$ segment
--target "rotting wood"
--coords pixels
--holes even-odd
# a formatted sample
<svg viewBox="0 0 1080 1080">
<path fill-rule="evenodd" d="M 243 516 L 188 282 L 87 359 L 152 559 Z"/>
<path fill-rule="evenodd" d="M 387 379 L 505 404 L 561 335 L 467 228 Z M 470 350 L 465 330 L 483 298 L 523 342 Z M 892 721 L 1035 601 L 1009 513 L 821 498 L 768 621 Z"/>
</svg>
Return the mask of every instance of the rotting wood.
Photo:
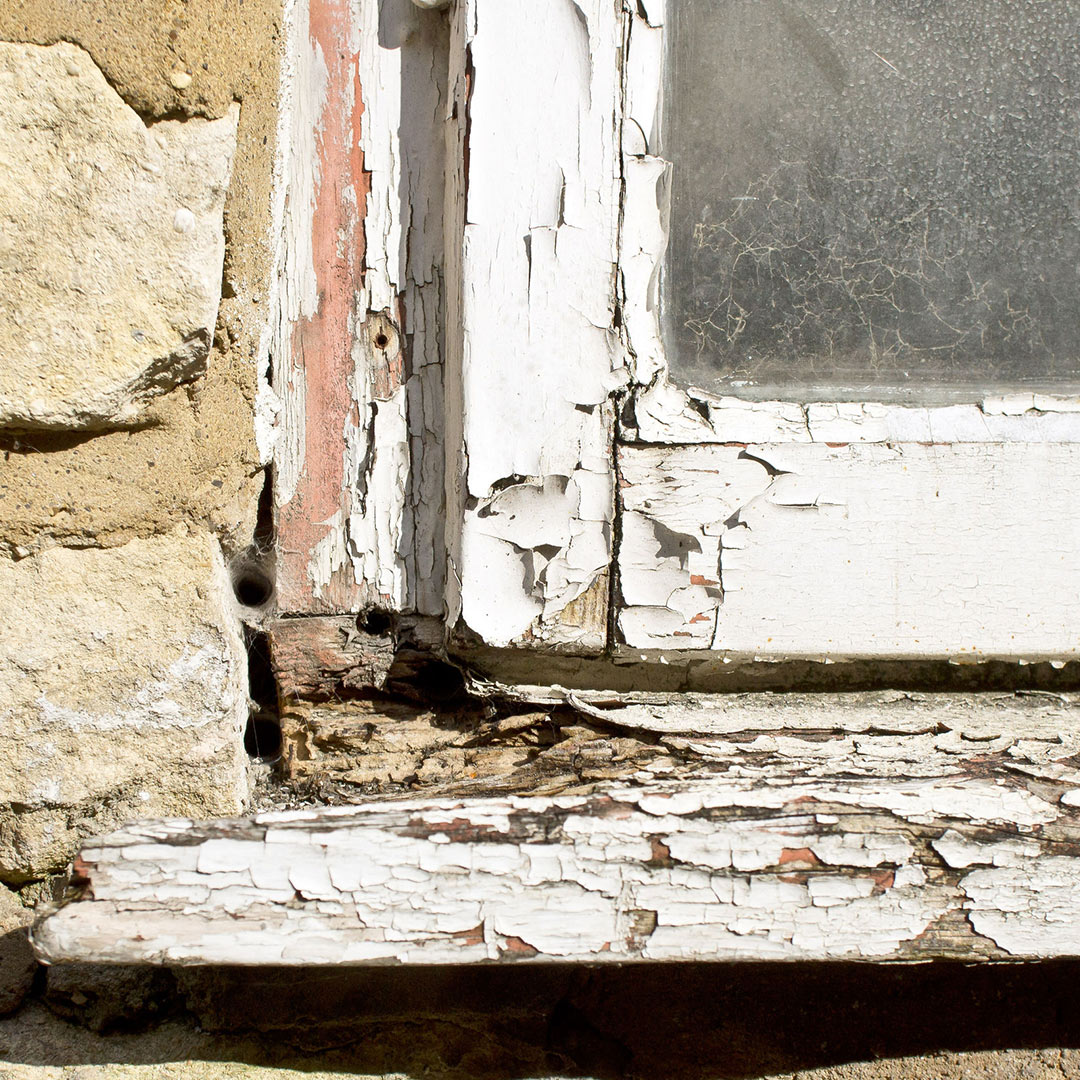
<svg viewBox="0 0 1080 1080">
<path fill-rule="evenodd" d="M 719 761 L 744 762 L 769 749 L 790 774 L 793 761 L 806 754 L 859 776 L 886 769 L 899 778 L 933 747 L 947 753 L 1008 753 L 1018 768 L 1051 776 L 1071 775 L 1069 763 L 1080 750 L 1069 698 L 1052 695 L 917 695 L 892 692 L 804 695 L 615 695 L 550 687 L 489 688 L 485 698 L 464 698 L 456 706 L 441 708 L 385 700 L 293 705 L 282 714 L 284 787 L 276 798 L 344 802 L 377 796 L 601 793 L 604 785 L 715 772 Z"/>
<path fill-rule="evenodd" d="M 844 693 L 748 693 L 714 694 L 636 691 L 616 692 L 555 686 L 502 685 L 492 682 L 476 689 L 490 698 L 515 702 L 521 707 L 544 708 L 567 703 L 587 717 L 615 728 L 644 731 L 654 735 L 727 736 L 745 731 L 800 732 L 820 730 L 860 734 L 913 735 L 952 732 L 969 740 L 985 741 L 1003 737 L 1040 739 L 1069 746 L 1080 723 L 1076 710 L 1080 695 L 1039 691 L 996 693 L 922 693 L 890 690 Z"/>
<path fill-rule="evenodd" d="M 623 729 L 562 703 L 539 708 L 502 699 L 498 705 L 467 698 L 456 706 L 436 709 L 401 701 L 354 701 L 310 705 L 299 702 L 282 712 L 282 732 L 284 740 L 282 786 L 266 804 L 266 809 L 308 799 L 334 803 L 421 793 L 489 795 L 500 793 L 553 794 L 594 789 L 599 783 L 629 781 L 650 761 L 671 755 L 645 727 Z"/>
<path fill-rule="evenodd" d="M 272 620 L 266 627 L 271 649 L 271 656 L 280 694 L 286 701 L 300 698 L 319 700 L 332 698 L 343 693 L 381 689 L 394 662 L 395 644 L 391 632 L 371 633 L 359 626 L 357 615 L 319 616 Z"/>
<path fill-rule="evenodd" d="M 632 788 L 606 780 L 559 796 L 443 797 L 266 814 L 245 822 L 141 822 L 90 844 L 82 853 L 83 899 L 68 904 L 36 928 L 35 945 L 43 961 L 263 964 L 770 959 L 1006 959 L 1080 955 L 1080 929 L 1073 914 L 1080 897 L 1080 776 L 1073 746 L 1050 739 L 967 740 L 953 733 L 898 736 L 804 733 L 797 737 L 745 732 L 737 738 L 663 739 L 665 753 L 642 759 Z"/>
</svg>

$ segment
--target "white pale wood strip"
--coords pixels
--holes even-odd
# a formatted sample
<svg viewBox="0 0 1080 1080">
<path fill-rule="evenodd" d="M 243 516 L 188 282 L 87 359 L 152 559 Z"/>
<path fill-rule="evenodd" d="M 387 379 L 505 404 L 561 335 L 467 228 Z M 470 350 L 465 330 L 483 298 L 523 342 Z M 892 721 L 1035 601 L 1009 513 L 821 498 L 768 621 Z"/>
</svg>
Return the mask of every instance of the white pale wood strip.
<svg viewBox="0 0 1080 1080">
<path fill-rule="evenodd" d="M 278 408 L 275 483 L 279 606 L 290 614 L 355 611 L 370 604 L 392 609 L 437 610 L 431 593 L 441 585 L 441 489 L 439 427 L 423 424 L 443 395 L 438 375 L 442 323 L 440 266 L 443 247 L 442 200 L 436 196 L 444 173 L 444 111 L 446 100 L 446 28 L 442 17 L 406 4 L 388 6 L 372 0 L 298 0 L 285 8 L 287 42 L 283 76 L 275 310 L 275 324 L 265 346 L 274 363 L 275 403 L 263 392 L 262 442 L 270 441 L 268 412 Z M 436 552 L 418 595 L 416 553 Z M 423 447 L 411 435 L 423 429 Z"/>
<path fill-rule="evenodd" d="M 747 401 L 732 397 L 719 397 L 695 388 L 684 390 L 662 379 L 634 393 L 634 422 L 626 431 L 627 440 L 660 444 L 793 441 L 808 442 L 918 442 L 937 443 L 1080 442 L 1080 415 L 1076 398 L 1020 393 L 973 403 L 925 407 L 869 402 L 826 402 L 803 404 L 791 401 Z"/>
<path fill-rule="evenodd" d="M 895 736 L 941 734 L 985 742 L 1004 739 L 1010 744 L 1030 740 L 1052 742 L 1061 758 L 1080 752 L 1080 696 L 1040 691 L 1008 693 L 918 693 L 896 690 L 835 693 L 762 692 L 717 694 L 571 689 L 556 685 L 507 685 L 483 683 L 474 686 L 475 692 L 538 705 L 570 704 L 587 717 L 615 728 L 624 728 L 652 735 L 726 736 L 749 732 L 790 732 L 822 731 Z"/>
<path fill-rule="evenodd" d="M 613 106 L 620 94 L 621 5 L 609 0 L 545 0 L 527 5 L 494 0 L 466 0 L 455 13 L 455 41 L 466 62 L 455 82 L 465 133 L 453 186 L 463 238 L 451 261 L 464 337 L 450 367 L 459 385 L 448 389 L 448 439 L 460 438 L 461 481 L 450 481 L 450 515 L 463 521 L 449 546 L 458 580 L 452 588 L 451 611 L 488 644 L 566 645 L 590 652 L 604 647 L 607 605 L 592 597 L 606 592 L 613 506 L 609 464 L 613 417 L 608 398 L 627 378 L 614 322 L 619 205 L 618 112 Z M 589 617 L 563 616 L 579 600 Z"/>
<path fill-rule="evenodd" d="M 88 845 L 76 866 L 84 896 L 49 917 L 33 931 L 38 955 L 47 962 L 270 964 L 449 963 L 453 962 L 798 959 L 1029 958 L 1080 955 L 1080 926 L 1073 916 L 1080 894 L 1076 768 L 1043 768 L 1037 782 L 1025 780 L 997 744 L 940 745 L 933 735 L 824 742 L 766 736 L 745 744 L 714 744 L 715 778 L 611 788 L 599 794 L 416 801 L 262 815 L 250 822 L 153 822 L 136 824 Z"/>
<path fill-rule="evenodd" d="M 1075 513 L 1080 447 L 1068 444 L 970 444 L 944 445 L 857 443 L 831 447 L 807 442 L 778 445 L 623 448 L 620 452 L 620 493 L 626 514 L 619 575 L 626 606 L 618 615 L 623 638 L 630 649 L 715 649 L 733 657 L 829 657 L 953 658 L 958 660 L 1070 658 L 1080 653 L 1080 517 Z"/>
</svg>

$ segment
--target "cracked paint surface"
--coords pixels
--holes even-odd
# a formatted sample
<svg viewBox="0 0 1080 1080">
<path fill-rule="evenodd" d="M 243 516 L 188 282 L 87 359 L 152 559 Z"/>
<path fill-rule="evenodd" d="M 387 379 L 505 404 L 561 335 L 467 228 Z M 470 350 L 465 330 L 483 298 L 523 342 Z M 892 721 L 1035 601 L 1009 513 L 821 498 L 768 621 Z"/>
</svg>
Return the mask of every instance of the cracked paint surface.
<svg viewBox="0 0 1080 1080">
<path fill-rule="evenodd" d="M 1070 658 L 1080 647 L 1075 631 L 1075 564 L 1080 538 L 1071 489 L 1058 481 L 1080 465 L 1080 449 L 1068 443 L 926 444 L 792 442 L 765 444 L 619 448 L 619 493 L 624 516 L 619 576 L 625 606 L 618 622 L 628 649 L 710 649 L 740 658 L 951 657 L 965 660 Z M 1038 505 L 1039 526 L 1017 516 L 1017 505 Z"/>
<path fill-rule="evenodd" d="M 369 605 L 435 614 L 442 611 L 442 387 L 442 201 L 431 194 L 443 174 L 446 28 L 438 15 L 420 11 L 407 0 L 350 4 L 337 0 L 299 0 L 287 11 L 292 39 L 283 84 L 285 209 L 280 259 L 279 326 L 272 344 L 274 389 L 281 402 L 275 459 L 278 548 L 278 596 L 281 609 L 294 614 L 354 611 Z"/>
<path fill-rule="evenodd" d="M 89 844 L 80 858 L 84 895 L 49 917 L 35 931 L 35 945 L 44 960 L 262 964 L 759 959 L 916 959 L 921 956 L 1034 957 L 1080 954 L 1074 919 L 1080 852 L 1080 813 L 1062 797 L 1080 782 L 1073 740 L 961 735 L 782 735 L 745 731 L 726 737 L 664 737 L 665 755 L 647 745 L 632 787 L 608 781 L 556 796 L 446 797 L 270 813 L 246 821 L 138 823 Z"/>
<path fill-rule="evenodd" d="M 622 162 L 624 187 L 619 274 L 623 326 L 633 379 L 629 406 L 620 411 L 618 460 L 621 534 L 616 589 L 624 604 L 616 619 L 625 654 L 711 650 L 737 659 L 943 657 L 969 660 L 1068 658 L 1076 651 L 1073 565 L 1080 541 L 1065 476 L 1074 475 L 1080 403 L 1075 396 L 1025 392 L 998 394 L 977 402 L 929 407 L 863 402 L 746 401 L 671 383 L 659 329 L 657 283 L 668 245 L 671 164 L 664 159 L 657 118 L 662 110 L 666 4 L 658 2 L 625 15 Z"/>
<path fill-rule="evenodd" d="M 451 189 L 462 243 L 447 261 L 456 282 L 463 339 L 448 369 L 462 396 L 450 404 L 448 444 L 459 454 L 461 476 L 447 475 L 452 579 L 451 615 L 487 642 L 598 651 L 605 646 L 613 507 L 610 478 L 613 413 L 609 399 L 629 381 L 616 324 L 615 286 L 619 211 L 618 118 L 611 106 L 619 94 L 620 11 L 608 0 L 563 0 L 543 5 L 508 5 L 497 0 L 468 0 L 453 13 L 455 105 L 464 127 Z"/>
<path fill-rule="evenodd" d="M 578 694 L 537 687 L 524 712 L 496 717 L 457 732 L 402 715 L 383 718 L 362 709 L 354 723 L 377 752 L 356 778 L 370 801 L 274 812 L 239 821 L 141 821 L 88 844 L 77 863 L 79 896 L 37 925 L 34 944 L 45 961 L 274 964 L 761 959 L 998 959 L 1080 955 L 1075 919 L 1080 862 L 1080 748 L 1067 696 L 837 694 L 716 697 Z M 313 709 L 308 765 L 349 781 L 348 707 L 330 704 Z M 531 733 L 559 728 L 547 766 L 525 764 Z M 427 796 L 401 801 L 399 792 L 420 769 Z"/>
</svg>

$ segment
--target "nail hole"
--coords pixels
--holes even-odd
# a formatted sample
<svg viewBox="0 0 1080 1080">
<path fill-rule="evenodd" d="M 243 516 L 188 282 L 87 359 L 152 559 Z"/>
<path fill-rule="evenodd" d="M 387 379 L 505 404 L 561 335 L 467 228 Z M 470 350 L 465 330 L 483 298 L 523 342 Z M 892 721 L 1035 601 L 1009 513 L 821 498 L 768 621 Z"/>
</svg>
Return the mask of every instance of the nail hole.
<svg viewBox="0 0 1080 1080">
<path fill-rule="evenodd" d="M 374 342 L 377 348 L 384 349 L 389 345 L 389 338 L 386 333 L 380 332 L 374 337 Z"/>
</svg>

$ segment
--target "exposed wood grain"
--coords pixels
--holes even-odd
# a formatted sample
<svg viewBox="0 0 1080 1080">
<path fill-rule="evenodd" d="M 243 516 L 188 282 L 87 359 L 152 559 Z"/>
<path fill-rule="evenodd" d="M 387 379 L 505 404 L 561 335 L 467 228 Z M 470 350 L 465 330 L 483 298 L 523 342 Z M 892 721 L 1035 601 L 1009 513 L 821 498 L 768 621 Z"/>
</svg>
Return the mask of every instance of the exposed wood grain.
<svg viewBox="0 0 1080 1080">
<path fill-rule="evenodd" d="M 355 298 L 362 289 L 365 237 L 363 218 L 370 181 L 359 142 L 364 104 L 357 74 L 357 48 L 349 46 L 351 26 L 350 5 L 344 0 L 309 0 L 299 5 L 298 50 L 306 78 L 295 94 L 297 146 L 314 149 L 315 159 L 294 165 L 300 178 L 290 196 L 299 202 L 305 194 L 311 204 L 297 207 L 297 219 L 289 224 L 305 232 L 294 241 L 298 264 L 289 268 L 305 290 L 291 324 L 288 363 L 279 362 L 274 382 L 283 398 L 294 460 L 279 455 L 276 528 L 278 537 L 278 602 L 284 611 L 348 611 L 360 606 L 366 597 L 342 559 L 330 559 L 321 581 L 314 582 L 308 568 L 313 553 L 346 511 L 345 475 L 346 427 L 361 422 L 350 384 Z"/>
<path fill-rule="evenodd" d="M 822 731 L 896 736 L 952 733 L 972 741 L 990 741 L 1004 737 L 1018 741 L 1031 738 L 1073 748 L 1080 728 L 1080 696 L 1040 691 L 1005 693 L 919 693 L 892 690 L 838 693 L 751 692 L 716 694 L 637 690 L 620 692 L 520 684 L 510 686 L 488 683 L 476 688 L 478 693 L 535 708 L 569 705 L 583 715 L 612 728 L 655 736 L 730 736 L 749 731 L 771 733 Z"/>
<path fill-rule="evenodd" d="M 381 634 L 370 633 L 357 626 L 357 616 L 318 616 L 272 620 L 266 628 L 280 694 L 286 700 L 301 698 L 323 701 L 343 692 L 378 689 L 383 687 L 394 660 L 394 638 L 389 632 Z"/>
<path fill-rule="evenodd" d="M 487 695 L 438 709 L 404 702 L 362 700 L 321 704 L 295 703 L 282 716 L 287 800 L 300 794 L 334 802 L 413 793 L 431 795 L 602 793 L 604 785 L 713 772 L 726 753 L 732 768 L 769 748 L 787 769 L 801 753 L 864 776 L 889 767 L 897 777 L 918 766 L 928 747 L 955 753 L 983 747 L 989 755 L 1008 753 L 1015 767 L 1058 776 L 1080 751 L 1077 716 L 1070 700 L 1052 695 L 859 693 L 853 694 L 755 694 L 713 695 L 616 694 L 545 687 L 487 688 Z"/>
<path fill-rule="evenodd" d="M 947 733 L 904 736 L 742 733 L 732 739 L 668 737 L 640 757 L 634 786 L 581 780 L 558 796 L 444 797 L 267 814 L 246 822 L 153 822 L 138 824 L 90 844 L 81 856 L 85 896 L 50 917 L 34 931 L 39 956 L 48 961 L 265 964 L 770 959 L 998 959 L 1080 955 L 1080 929 L 1073 915 L 1080 898 L 1080 774 L 1071 744 L 1003 735 L 988 742 Z"/>
<path fill-rule="evenodd" d="M 438 196 L 444 154 L 445 26 L 439 14 L 419 10 L 406 0 L 300 0 L 288 10 L 291 39 L 283 87 L 282 164 L 285 203 L 277 279 L 278 324 L 270 349 L 274 359 L 273 388 L 280 401 L 279 438 L 274 460 L 279 609 L 289 614 L 346 613 L 376 605 L 393 610 L 442 611 L 442 552 L 441 339 L 442 200 Z"/>
</svg>

